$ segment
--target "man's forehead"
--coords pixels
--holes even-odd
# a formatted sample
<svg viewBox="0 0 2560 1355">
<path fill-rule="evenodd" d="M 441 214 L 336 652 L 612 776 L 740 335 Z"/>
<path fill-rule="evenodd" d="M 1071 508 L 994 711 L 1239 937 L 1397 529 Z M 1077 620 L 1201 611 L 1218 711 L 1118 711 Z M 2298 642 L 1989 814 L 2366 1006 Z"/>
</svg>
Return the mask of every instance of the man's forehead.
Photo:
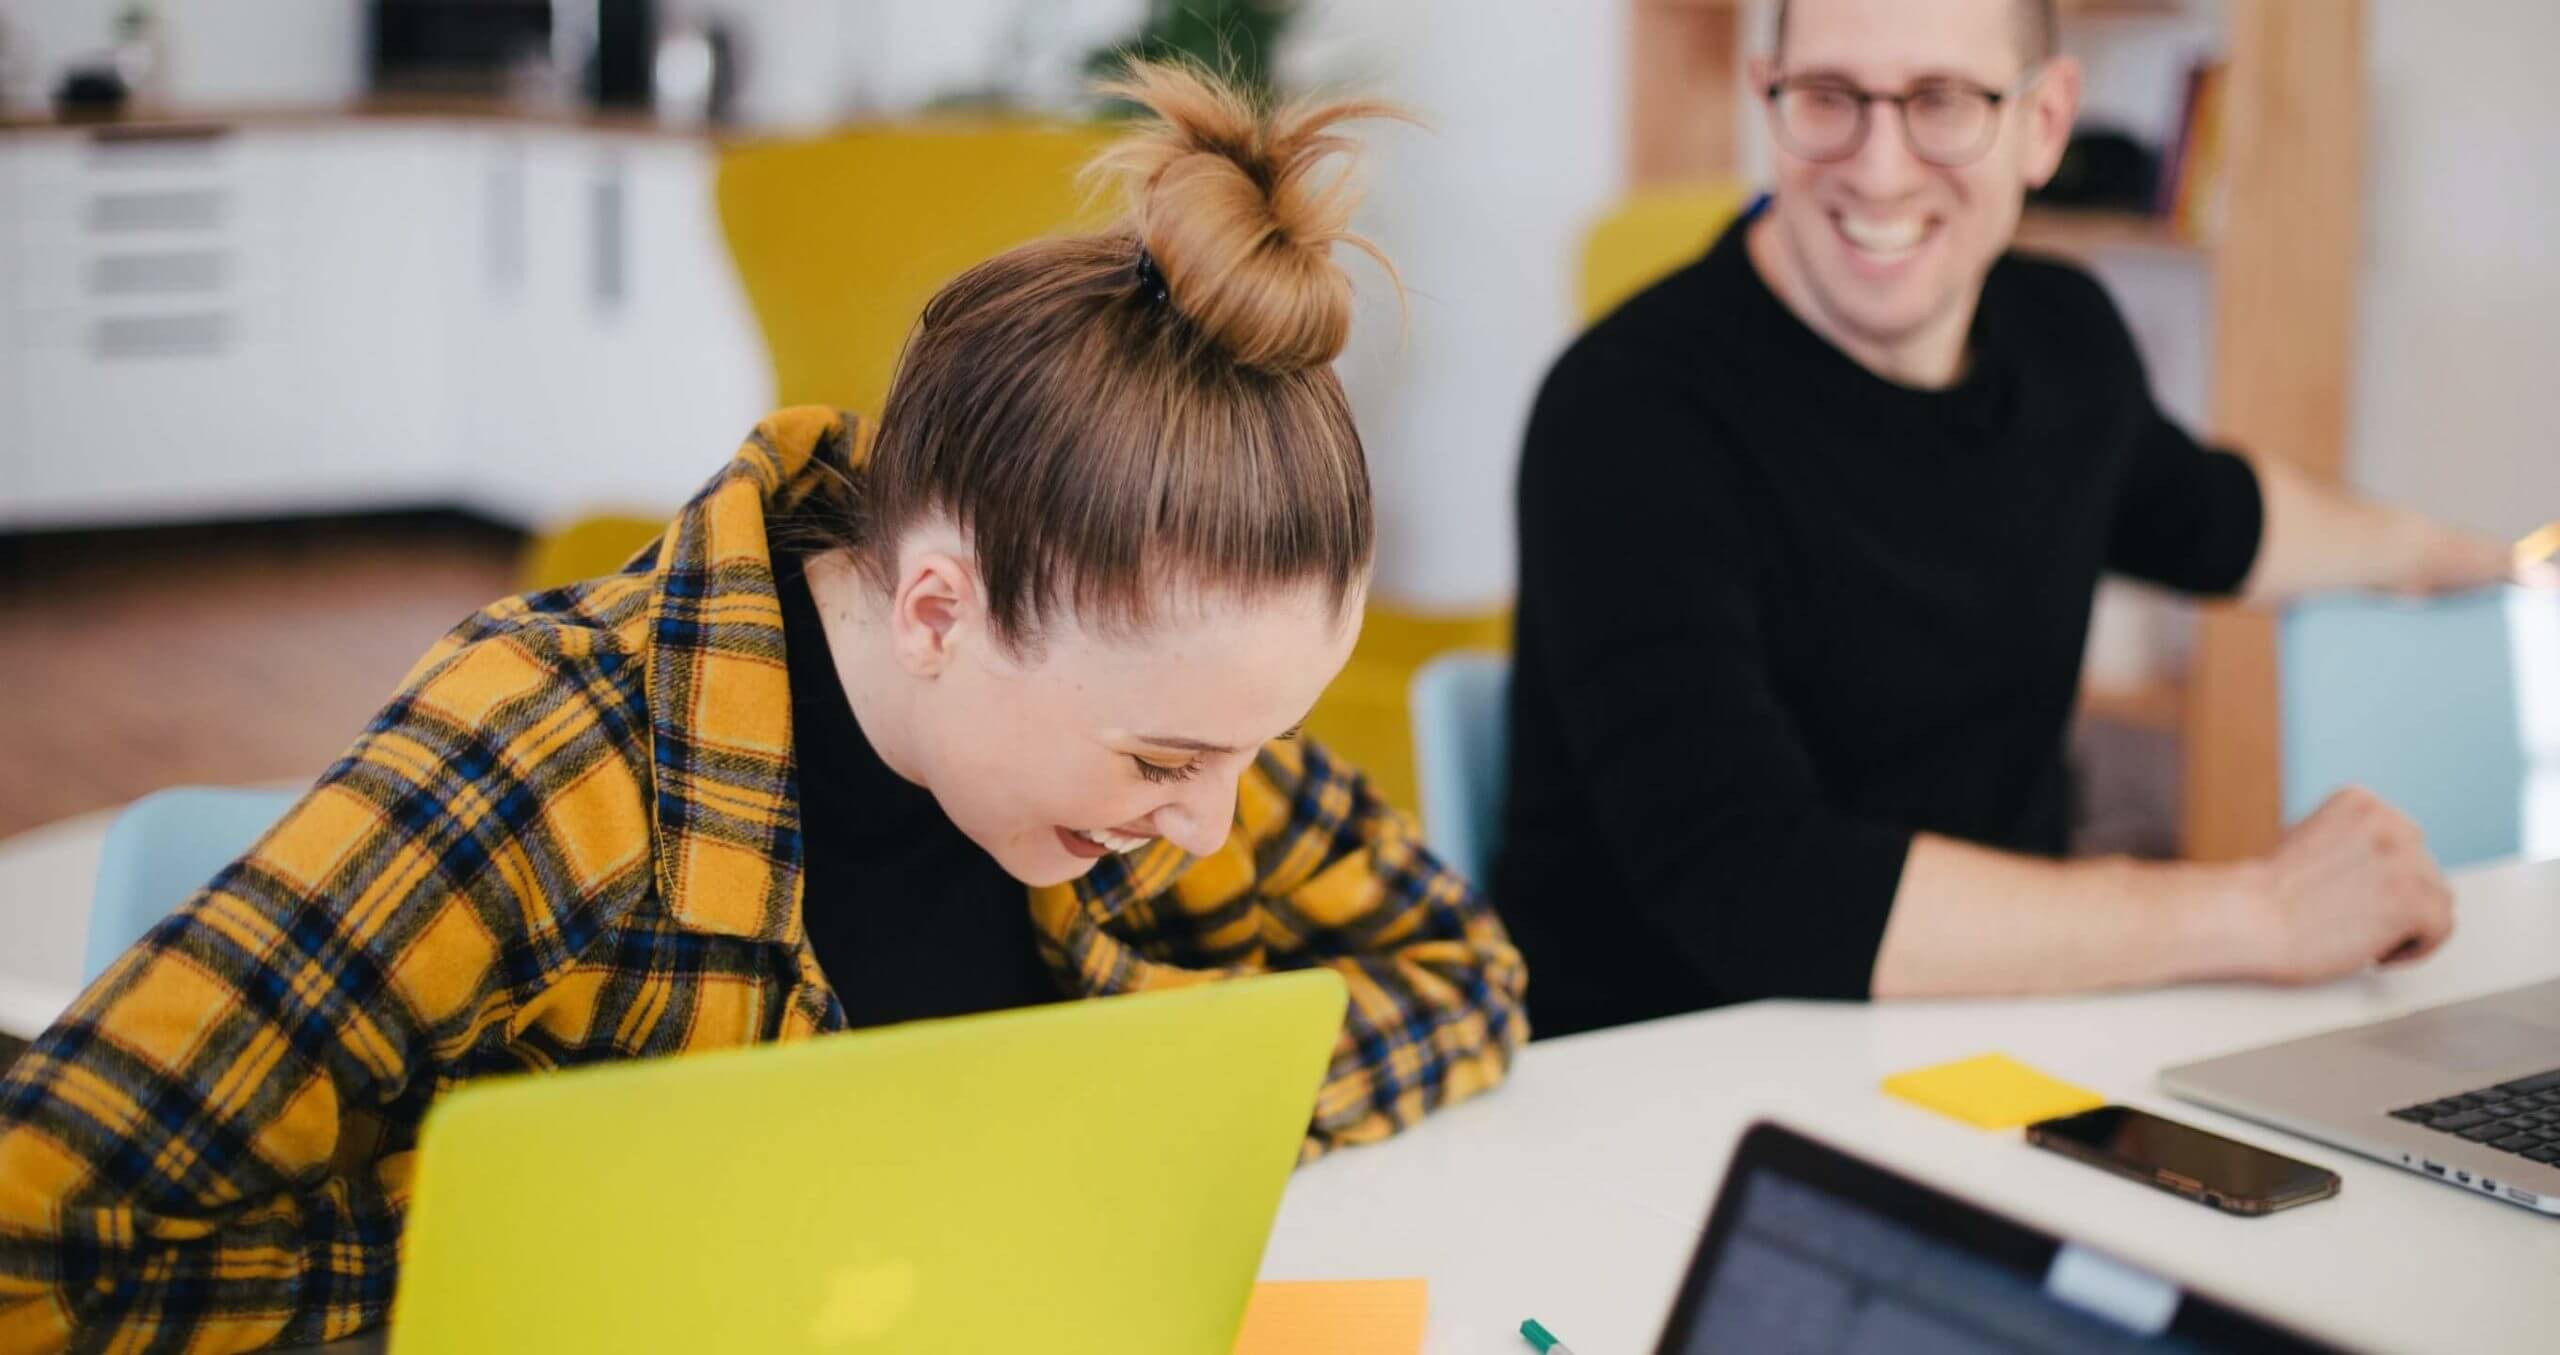
<svg viewBox="0 0 2560 1355">
<path fill-rule="evenodd" d="M 1781 12 L 1781 57 L 1789 71 L 1827 69 L 1878 80 L 1904 81 L 1934 75 L 1958 75 L 1993 84 L 2006 83 L 2024 64 L 2019 0 L 1787 0 Z"/>
</svg>

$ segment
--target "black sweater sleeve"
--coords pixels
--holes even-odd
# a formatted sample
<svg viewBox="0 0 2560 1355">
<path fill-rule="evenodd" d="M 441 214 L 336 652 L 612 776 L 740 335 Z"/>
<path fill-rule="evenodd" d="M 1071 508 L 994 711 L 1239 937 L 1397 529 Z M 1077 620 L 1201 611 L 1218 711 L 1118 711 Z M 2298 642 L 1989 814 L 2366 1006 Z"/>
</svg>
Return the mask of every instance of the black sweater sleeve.
<svg viewBox="0 0 2560 1355">
<path fill-rule="evenodd" d="M 1767 667 L 1753 553 L 1743 526 L 1755 510 L 1714 467 L 1715 424 L 1651 354 L 1585 340 L 1557 366 L 1535 409 L 1525 446 L 1519 496 L 1524 614 L 1540 618 L 1522 637 L 1546 675 L 1571 770 L 1589 789 L 1598 839 L 1590 844 L 1640 896 L 1632 904 L 1726 1000 L 1765 996 L 1864 998 L 1909 844 L 1908 831 L 1844 814 L 1827 802 L 1812 759 Z"/>
<path fill-rule="evenodd" d="M 2109 568 L 2192 594 L 2225 595 L 2237 592 L 2249 575 L 2261 544 L 2264 510 L 2255 468 L 2238 455 L 2201 446 L 2156 407 L 2147 409 L 2147 419 L 2122 486 L 2108 541 Z"/>
<path fill-rule="evenodd" d="M 2262 541 L 2264 508 L 2256 472 L 2242 456 L 2203 446 L 2158 408 L 2139 350 L 2112 301 L 2094 280 L 2075 271 L 2056 274 L 2074 295 L 2069 302 L 2087 310 L 2083 325 L 2102 338 L 2115 379 L 2126 382 L 2142 421 L 2108 527 L 2107 567 L 2173 589 L 2197 594 L 2226 595 L 2238 591 L 2250 573 Z"/>
</svg>

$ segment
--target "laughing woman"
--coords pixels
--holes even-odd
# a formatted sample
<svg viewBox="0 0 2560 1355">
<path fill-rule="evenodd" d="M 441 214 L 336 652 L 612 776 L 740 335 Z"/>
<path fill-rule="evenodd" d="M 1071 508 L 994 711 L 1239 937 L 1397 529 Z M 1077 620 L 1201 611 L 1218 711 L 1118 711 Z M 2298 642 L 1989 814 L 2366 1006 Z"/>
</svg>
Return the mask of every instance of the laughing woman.
<svg viewBox="0 0 2560 1355">
<path fill-rule="evenodd" d="M 1350 982 L 1352 1005 L 1309 1129 L 1309 1152 L 1379 1138 L 1499 1079 L 1524 1031 L 1520 961 L 1483 899 L 1420 848 L 1413 827 L 1295 728 L 1352 649 L 1374 554 L 1365 456 L 1332 364 L 1349 329 L 1350 285 L 1331 257 L 1350 209 L 1332 165 L 1342 120 L 1387 110 L 1346 102 L 1264 114 L 1195 72 L 1140 66 L 1119 91 L 1155 113 L 1097 165 L 1127 186 L 1128 216 L 1110 232 L 1029 243 L 968 270 L 932 300 L 915 330 L 877 428 L 821 409 L 777 413 L 625 573 L 492 605 L 430 651 L 344 758 L 260 842 L 111 967 L 0 1081 L 0 1351 L 108 1344 L 200 1351 L 343 1337 L 386 1314 L 419 1121 L 434 1098 L 476 1077 L 738 1045 L 1275 969 L 1329 965 Z"/>
</svg>

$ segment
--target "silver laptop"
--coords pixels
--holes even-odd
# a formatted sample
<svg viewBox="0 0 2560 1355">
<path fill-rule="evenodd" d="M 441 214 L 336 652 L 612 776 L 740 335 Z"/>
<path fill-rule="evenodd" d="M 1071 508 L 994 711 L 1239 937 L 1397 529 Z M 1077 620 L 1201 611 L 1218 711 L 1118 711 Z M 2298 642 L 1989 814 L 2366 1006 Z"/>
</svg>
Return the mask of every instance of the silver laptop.
<svg viewBox="0 0 2560 1355">
<path fill-rule="evenodd" d="M 2560 1214 L 2560 980 L 2552 980 L 2380 1022 L 2281 1043 L 2168 1069 L 2161 1074 L 2162 1087 L 2175 1096 L 2416 1171 L 2453 1185 L 2550 1214 Z"/>
</svg>

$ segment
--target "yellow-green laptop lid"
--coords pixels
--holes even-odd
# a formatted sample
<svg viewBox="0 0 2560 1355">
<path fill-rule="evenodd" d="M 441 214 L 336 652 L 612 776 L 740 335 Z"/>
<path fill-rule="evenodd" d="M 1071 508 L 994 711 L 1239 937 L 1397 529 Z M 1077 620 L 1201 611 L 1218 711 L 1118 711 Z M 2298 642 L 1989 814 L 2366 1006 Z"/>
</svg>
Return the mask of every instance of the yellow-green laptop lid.
<svg viewBox="0 0 2560 1355">
<path fill-rule="evenodd" d="M 1230 1347 L 1343 1017 L 1346 990 L 1336 974 L 1315 970 L 680 1058 L 521 1078 L 461 1090 L 436 1106 L 426 1122 L 389 1342 L 395 1355 L 499 1351 L 978 1352 L 1218 1352 Z"/>
</svg>

